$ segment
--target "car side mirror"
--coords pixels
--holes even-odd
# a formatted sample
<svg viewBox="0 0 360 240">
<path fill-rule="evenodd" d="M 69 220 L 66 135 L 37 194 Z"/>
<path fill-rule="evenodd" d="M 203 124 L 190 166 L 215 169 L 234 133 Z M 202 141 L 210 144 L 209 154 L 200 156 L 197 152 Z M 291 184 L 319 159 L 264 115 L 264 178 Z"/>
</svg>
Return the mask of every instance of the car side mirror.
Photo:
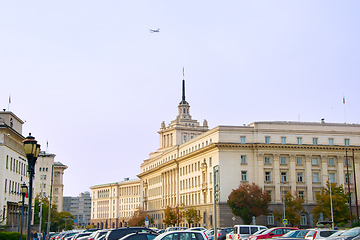
<svg viewBox="0 0 360 240">
<path fill-rule="evenodd" d="M 270 236 L 274 235 L 274 233 L 269 233 Z"/>
</svg>

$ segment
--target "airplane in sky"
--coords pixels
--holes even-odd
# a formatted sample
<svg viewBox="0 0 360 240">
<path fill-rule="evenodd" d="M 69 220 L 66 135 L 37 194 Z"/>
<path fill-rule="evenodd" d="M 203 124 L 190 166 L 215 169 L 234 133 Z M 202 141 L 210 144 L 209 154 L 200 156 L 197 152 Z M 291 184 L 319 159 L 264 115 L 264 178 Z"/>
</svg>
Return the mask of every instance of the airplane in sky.
<svg viewBox="0 0 360 240">
<path fill-rule="evenodd" d="M 150 33 L 159 33 L 160 31 L 159 27 L 158 29 L 150 29 Z"/>
</svg>

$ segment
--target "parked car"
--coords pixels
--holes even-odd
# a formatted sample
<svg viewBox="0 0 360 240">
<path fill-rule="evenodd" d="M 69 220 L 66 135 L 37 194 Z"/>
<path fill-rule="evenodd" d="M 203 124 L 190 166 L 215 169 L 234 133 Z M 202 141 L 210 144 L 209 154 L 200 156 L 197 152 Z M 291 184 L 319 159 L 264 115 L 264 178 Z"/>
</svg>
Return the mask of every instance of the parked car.
<svg viewBox="0 0 360 240">
<path fill-rule="evenodd" d="M 188 228 L 184 227 L 169 227 L 165 229 L 165 232 L 174 231 L 188 230 Z"/>
<path fill-rule="evenodd" d="M 100 237 L 105 236 L 105 234 L 110 230 L 106 229 L 102 229 L 104 230 L 99 230 L 94 232 L 89 236 L 87 240 L 99 240 Z"/>
<path fill-rule="evenodd" d="M 213 240 L 214 234 L 214 228 L 212 228 L 210 229 L 206 231 L 205 232 L 206 237 L 207 235 L 208 240 Z M 217 228 L 217 232 L 221 231 L 221 228 Z"/>
<path fill-rule="evenodd" d="M 273 228 L 267 229 L 267 230 L 260 234 L 254 235 L 249 237 L 249 240 L 265 239 L 277 237 L 283 236 L 283 235 L 292 230 L 298 230 L 298 228 L 290 227 L 275 227 Z"/>
<path fill-rule="evenodd" d="M 262 229 L 247 237 L 244 237 L 240 239 L 242 240 L 248 240 L 250 236 L 257 235 L 262 233 L 268 229 L 266 228 L 267 229 Z"/>
<path fill-rule="evenodd" d="M 347 231 L 345 230 L 337 230 L 337 232 L 328 237 L 326 240 L 332 240 L 343 234 L 343 233 Z"/>
<path fill-rule="evenodd" d="M 272 238 L 275 240 L 294 240 L 303 239 L 305 236 L 309 231 L 310 230 L 304 229 L 300 230 L 294 230 L 290 231 L 282 236 L 281 236 L 277 238 Z"/>
<path fill-rule="evenodd" d="M 174 231 L 166 232 L 158 236 L 153 240 L 208 240 L 207 237 L 204 232 L 200 231 L 196 231 L 185 230 L 181 231 Z"/>
<path fill-rule="evenodd" d="M 233 231 L 232 231 L 227 234 L 226 235 L 226 240 L 232 240 L 233 238 Z"/>
<path fill-rule="evenodd" d="M 111 229 L 106 233 L 104 239 L 107 240 L 117 240 L 128 234 L 136 232 L 151 232 L 156 234 L 156 231 L 153 230 L 148 228 L 142 227 L 124 227 L 126 228 L 121 228 Z"/>
<path fill-rule="evenodd" d="M 333 234 L 336 233 L 336 230 L 330 229 L 310 229 L 308 233 L 306 234 L 304 238 L 308 240 L 313 240 L 324 239 L 329 237 Z"/>
<path fill-rule="evenodd" d="M 220 240 L 224 240 L 226 239 L 226 235 L 231 232 L 233 232 L 234 228 L 232 227 L 230 228 L 224 228 L 220 231 L 218 233 L 217 239 Z"/>
<path fill-rule="evenodd" d="M 188 229 L 188 230 L 193 231 L 205 231 L 208 229 L 201 227 L 196 227 L 192 228 Z"/>
<path fill-rule="evenodd" d="M 353 240 L 360 238 L 360 227 L 357 227 L 353 228 L 344 232 L 339 236 L 334 238 L 331 239 L 333 240 L 348 240 L 355 239 Z"/>
<path fill-rule="evenodd" d="M 132 233 L 128 234 L 118 240 L 152 240 L 156 238 L 159 234 L 158 233 L 148 232 L 134 232 L 136 233 Z"/>
<path fill-rule="evenodd" d="M 267 227 L 259 225 L 235 225 L 233 229 L 234 231 L 233 239 L 236 240 L 238 240 L 249 237 L 251 235 L 252 235 L 258 231 L 262 229 L 267 229 Z"/>
<path fill-rule="evenodd" d="M 79 233 L 78 233 L 74 235 L 73 236 L 71 239 L 72 240 L 77 240 L 86 239 L 83 237 L 88 236 L 89 236 L 93 233 L 91 232 L 81 232 Z"/>
</svg>

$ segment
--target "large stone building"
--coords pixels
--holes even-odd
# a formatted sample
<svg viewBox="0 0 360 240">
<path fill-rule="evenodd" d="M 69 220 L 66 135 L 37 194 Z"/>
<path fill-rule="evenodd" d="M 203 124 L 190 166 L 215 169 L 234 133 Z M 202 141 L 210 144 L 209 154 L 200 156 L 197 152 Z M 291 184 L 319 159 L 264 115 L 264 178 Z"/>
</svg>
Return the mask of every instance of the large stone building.
<svg viewBox="0 0 360 240">
<path fill-rule="evenodd" d="M 75 219 L 74 223 L 78 226 L 86 226 L 90 224 L 91 214 L 91 197 L 89 192 L 83 192 L 85 193 L 80 193 L 78 197 L 73 197 L 65 196 L 63 199 L 63 211 L 70 212 L 75 218 Z"/>
<path fill-rule="evenodd" d="M 63 180 L 64 170 L 67 169 L 67 166 L 61 163 L 55 161 L 55 154 L 48 153 L 44 151 L 40 151 L 35 167 L 35 171 L 36 173 L 34 177 L 34 181 L 33 185 L 36 196 L 42 196 L 50 199 L 50 194 L 53 194 L 51 199 L 53 204 L 57 205 L 57 209 L 60 213 L 62 211 L 63 203 L 63 188 L 64 190 Z M 52 185 L 52 191 L 50 190 Z"/>
<path fill-rule="evenodd" d="M 125 178 L 124 181 L 93 186 L 89 188 L 92 190 L 91 207 L 92 205 L 91 214 L 91 224 L 96 226 L 98 228 L 114 228 L 126 226 L 128 221 L 140 207 L 140 184 L 139 179 L 129 180 L 129 178 Z"/>
<path fill-rule="evenodd" d="M 214 207 L 214 193 L 213 178 L 214 166 L 219 167 L 219 179 L 220 193 L 217 208 L 218 226 L 223 227 L 230 226 L 234 223 L 242 223 L 238 217 L 233 223 L 231 211 L 226 203 L 228 196 L 232 190 L 237 188 L 241 182 L 253 182 L 269 191 L 271 195 L 270 212 L 281 207 L 282 197 L 282 192 L 289 191 L 294 192 L 303 198 L 306 211 L 301 217 L 301 226 L 312 226 L 313 222 L 312 209 L 315 204 L 315 193 L 320 192 L 328 179 L 338 185 L 347 183 L 347 163 L 349 168 L 350 192 L 354 195 L 354 171 L 360 172 L 359 159 L 356 155 L 360 149 L 360 124 L 348 124 L 326 123 L 323 119 L 319 122 L 256 122 L 241 126 L 218 126 L 209 130 L 206 119 L 202 126 L 195 120 L 191 119 L 189 103 L 185 99 L 185 84 L 183 79 L 183 90 L 182 99 L 178 107 L 178 116 L 167 125 L 163 121 L 159 132 L 160 142 L 160 148 L 141 164 L 140 180 L 141 198 L 142 207 L 154 218 L 154 226 L 161 228 L 165 227 L 162 221 L 164 210 L 167 206 L 178 207 L 184 205 L 188 207 L 195 207 L 202 216 L 201 225 L 209 228 L 213 227 Z M 256 222 L 270 226 L 278 224 L 271 213 L 266 217 L 259 217 Z M 355 149 L 355 167 L 352 161 L 345 161 L 345 156 L 351 157 Z M 358 177 L 357 184 L 358 189 L 360 185 Z"/>
<path fill-rule="evenodd" d="M 0 178 L 2 182 L 0 186 L 0 217 L 5 221 L 0 220 L 1 225 L 11 226 L 11 228 L 17 228 L 19 222 L 18 203 L 22 198 L 20 191 L 21 184 L 24 183 L 29 187 L 28 166 L 28 162 L 24 152 L 23 141 L 25 138 L 22 134 L 22 125 L 25 123 L 13 113 L 5 110 L 0 113 Z M 54 161 L 55 155 L 41 152 L 35 166 L 35 174 L 33 182 L 33 189 L 34 187 L 33 198 L 42 192 L 43 196 L 49 196 L 50 192 L 51 169 L 54 165 L 54 175 L 53 204 L 58 198 L 61 203 L 60 212 L 62 207 L 63 171 L 67 167 L 62 164 Z M 28 204 L 28 200 L 26 197 L 25 202 L 25 214 L 27 214 Z M 56 188 L 61 189 L 56 195 Z M 34 204 L 34 198 L 31 202 Z"/>
<path fill-rule="evenodd" d="M 0 218 L 1 225 L 18 226 L 19 215 L 17 214 L 18 206 L 18 202 L 22 200 L 22 196 L 20 192 L 21 184 L 25 182 L 28 186 L 29 177 L 28 179 L 27 162 L 22 142 L 25 138 L 22 134 L 22 125 L 24 122 L 13 113 L 9 111 L 5 111 L 0 112 L 0 177 L 1 181 L 0 188 Z M 27 213 L 27 203 L 24 211 Z"/>
</svg>

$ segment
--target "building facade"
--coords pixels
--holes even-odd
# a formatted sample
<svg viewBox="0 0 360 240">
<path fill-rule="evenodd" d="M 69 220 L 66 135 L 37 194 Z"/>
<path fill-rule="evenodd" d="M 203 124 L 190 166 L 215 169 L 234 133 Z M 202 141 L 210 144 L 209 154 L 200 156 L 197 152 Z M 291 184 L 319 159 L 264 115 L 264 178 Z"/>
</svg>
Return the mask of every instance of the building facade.
<svg viewBox="0 0 360 240">
<path fill-rule="evenodd" d="M 124 181 L 120 182 L 98 185 L 90 187 L 92 191 L 91 204 L 91 224 L 96 226 L 98 228 L 115 228 L 120 227 L 127 226 L 127 222 L 134 214 L 138 210 L 140 206 L 140 182 L 138 179 L 130 180 L 126 177 Z"/>
<path fill-rule="evenodd" d="M 237 189 L 241 182 L 254 183 L 269 191 L 271 195 L 270 215 L 257 218 L 257 223 L 269 226 L 281 225 L 274 220 L 272 212 L 282 206 L 282 193 L 289 190 L 304 199 L 305 212 L 302 216 L 301 224 L 305 227 L 310 227 L 318 219 L 313 219 L 312 210 L 316 202 L 315 195 L 325 186 L 327 179 L 338 185 L 342 184 L 347 191 L 347 182 L 349 178 L 351 195 L 354 196 L 354 173 L 360 171 L 360 163 L 358 155 L 360 148 L 360 124 L 349 124 L 327 123 L 323 120 L 319 122 L 256 122 L 241 126 L 218 126 L 210 130 L 205 119 L 202 126 L 190 117 L 190 107 L 185 98 L 184 79 L 182 99 L 178 107 L 178 114 L 175 120 L 170 122 L 167 126 L 162 121 L 159 133 L 160 147 L 143 162 L 139 173 L 142 206 L 154 220 L 154 227 L 164 228 L 163 219 L 164 209 L 168 206 L 175 208 L 183 206 L 196 208 L 202 218 L 200 225 L 209 228 L 213 227 L 214 217 L 214 189 L 213 182 L 215 165 L 219 170 L 219 202 L 217 206 L 217 216 L 218 226 L 225 227 L 242 222 L 238 217 L 233 221 L 231 211 L 226 203 L 229 195 L 233 189 Z M 356 184 L 358 189 L 360 185 L 359 177 Z"/>
<path fill-rule="evenodd" d="M 22 196 L 20 192 L 20 188 L 22 183 L 28 184 L 29 179 L 27 169 L 27 160 L 25 155 L 22 141 L 25 139 L 22 133 L 22 125 L 24 122 L 13 113 L 9 111 L 5 111 L 0 112 L 0 177 L 1 181 L 0 188 L 0 220 L 1 225 L 18 226 L 19 215 L 18 213 L 19 207 L 18 202 L 22 200 Z M 27 213 L 27 198 L 25 201 L 25 213 Z"/>
<path fill-rule="evenodd" d="M 55 162 L 55 154 L 44 152 L 46 151 L 40 151 L 35 167 L 36 173 L 34 177 L 34 181 L 33 185 L 34 187 L 35 196 L 43 197 L 49 199 L 50 199 L 50 194 L 52 194 L 51 200 L 51 204 L 57 205 L 57 211 L 60 212 L 62 211 L 63 203 L 63 188 L 64 190 L 63 180 L 64 170 L 67 169 L 67 166 L 59 162 Z"/>
<path fill-rule="evenodd" d="M 77 227 L 78 226 L 82 226 L 87 227 L 85 226 L 90 225 L 91 213 L 91 197 L 89 192 L 83 192 L 85 193 L 80 193 L 78 197 L 71 197 L 65 196 L 63 199 L 63 211 L 70 212 L 75 218 L 74 224 L 75 223 Z"/>
</svg>

